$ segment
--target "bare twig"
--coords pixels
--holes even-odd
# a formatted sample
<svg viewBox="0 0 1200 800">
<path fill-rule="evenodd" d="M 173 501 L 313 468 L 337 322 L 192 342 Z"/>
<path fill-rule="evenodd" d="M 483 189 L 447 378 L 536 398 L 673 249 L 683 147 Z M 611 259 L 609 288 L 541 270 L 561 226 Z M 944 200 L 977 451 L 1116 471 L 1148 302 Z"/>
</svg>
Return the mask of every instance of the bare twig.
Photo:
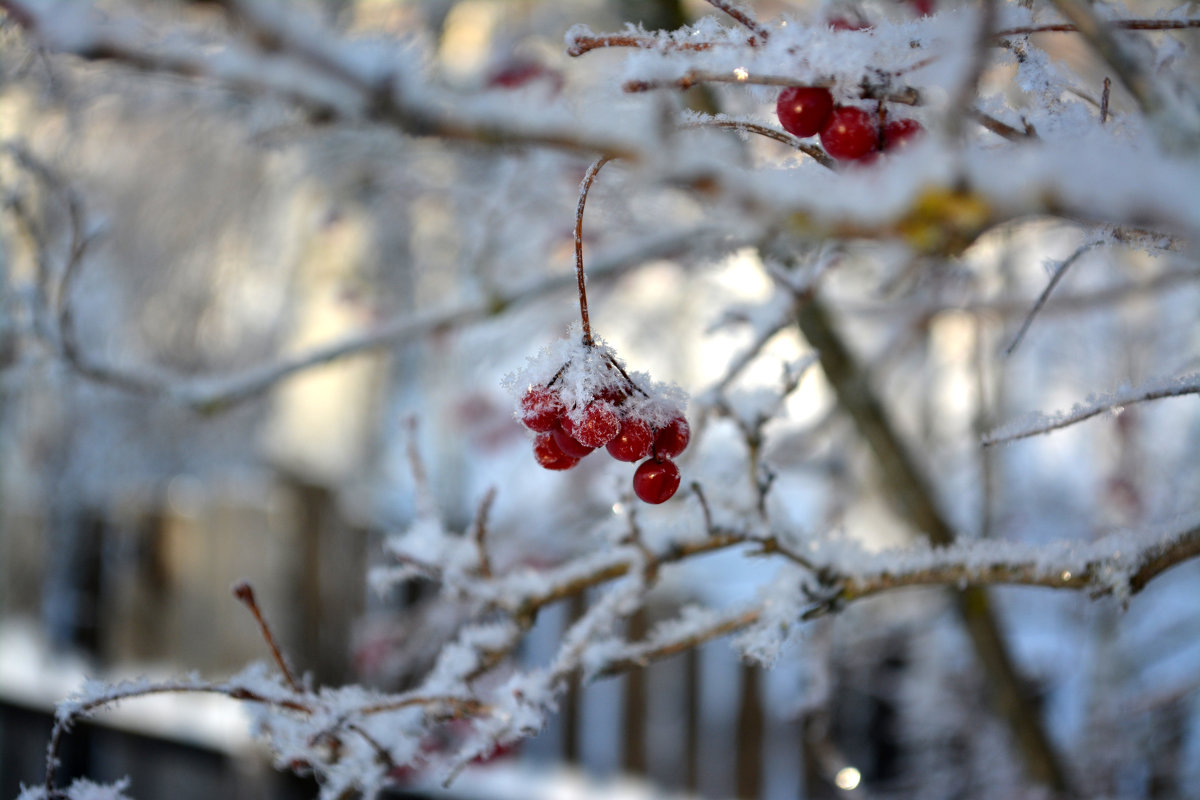
<svg viewBox="0 0 1200 800">
<path fill-rule="evenodd" d="M 1164 31 L 1200 28 L 1200 19 L 1186 20 L 1167 20 L 1137 19 L 1135 20 L 1110 20 L 1105 23 L 1114 28 L 1125 30 L 1154 31 Z M 1040 25 L 1013 27 L 996 31 L 993 37 L 998 38 L 1045 33 L 1077 33 L 1082 30 L 1078 24 L 1070 23 L 1053 23 Z"/>
<path fill-rule="evenodd" d="M 715 529 L 713 521 L 712 512 L 701 485 L 698 481 L 691 481 L 691 487 L 700 504 L 706 533 L 711 534 Z"/>
<path fill-rule="evenodd" d="M 1106 76 L 1103 81 L 1103 86 L 1100 104 L 1100 120 L 1101 124 L 1106 123 L 1109 115 L 1109 107 L 1111 87 L 1111 78 Z"/>
<path fill-rule="evenodd" d="M 1161 91 L 1154 83 L 1152 77 L 1126 45 L 1114 35 L 1113 30 L 1123 27 L 1117 22 L 1101 20 L 1091 5 L 1080 0 L 1052 0 L 1059 12 L 1070 21 L 1098 54 L 1110 67 L 1147 116 L 1154 117 L 1164 108 L 1165 104 Z M 1146 30 L 1143 26 L 1131 29 Z"/>
<path fill-rule="evenodd" d="M 1004 352 L 1004 356 L 1011 356 L 1021 342 L 1036 316 L 1044 306 L 1050 295 L 1071 266 L 1085 254 L 1100 244 L 1096 242 L 1089 242 L 1080 246 L 1067 258 L 1058 264 L 1050 280 L 1023 321 L 1013 339 Z"/>
<path fill-rule="evenodd" d="M 1036 131 L 1027 123 L 1024 129 L 1018 129 L 1002 121 L 975 108 L 967 109 L 966 114 L 988 130 L 1010 141 L 1019 142 L 1037 138 Z"/>
<path fill-rule="evenodd" d="M 978 85 L 988 61 L 990 50 L 989 46 L 996 19 L 996 0 L 980 0 L 979 18 L 971 53 L 971 59 L 958 87 L 945 116 L 946 134 L 951 141 L 956 140 L 962 133 L 968 110 L 974 107 L 978 91 Z"/>
<path fill-rule="evenodd" d="M 473 527 L 473 538 L 477 548 L 480 575 L 489 579 L 493 574 L 486 544 L 488 518 L 497 493 L 495 486 L 488 489 L 481 501 L 477 510 Z"/>
<path fill-rule="evenodd" d="M 290 689 L 298 694 L 304 693 L 288 666 L 281 650 L 266 619 L 256 601 L 253 589 L 249 582 L 243 581 L 234 585 L 232 591 L 235 597 L 249 609 L 259 626 L 261 635 L 271 651 L 272 657 Z"/>
</svg>

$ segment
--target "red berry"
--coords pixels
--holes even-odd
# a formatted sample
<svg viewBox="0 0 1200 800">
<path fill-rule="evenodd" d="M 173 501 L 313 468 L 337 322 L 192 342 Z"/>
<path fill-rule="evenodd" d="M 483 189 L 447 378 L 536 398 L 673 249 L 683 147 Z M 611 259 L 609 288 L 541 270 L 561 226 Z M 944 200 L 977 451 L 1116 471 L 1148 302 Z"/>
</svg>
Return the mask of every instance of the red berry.
<svg viewBox="0 0 1200 800">
<path fill-rule="evenodd" d="M 633 479 L 633 486 L 636 495 L 646 503 L 657 504 L 664 502 L 674 495 L 680 484 L 681 478 L 679 469 L 672 460 L 655 458 L 644 461 L 636 470 Z"/>
<path fill-rule="evenodd" d="M 623 421 L 618 435 L 607 444 L 607 450 L 612 457 L 620 461 L 633 462 L 640 460 L 650 453 L 655 437 L 654 433 L 649 424 L 640 418 L 630 417 Z"/>
<path fill-rule="evenodd" d="M 829 19 L 827 24 L 832 29 L 836 31 L 853 31 L 870 29 L 872 26 L 860 19 L 853 22 L 843 16 L 836 16 Z"/>
<path fill-rule="evenodd" d="M 780 123 L 785 130 L 799 137 L 808 137 L 816 134 L 823 128 L 833 109 L 833 96 L 827 89 L 815 87 L 801 87 L 797 86 L 784 88 L 778 96 L 776 110 Z"/>
<path fill-rule="evenodd" d="M 589 447 L 579 442 L 561 427 L 557 427 L 551 434 L 560 450 L 566 455 L 577 459 L 582 458 L 591 453 L 594 448 Z"/>
<path fill-rule="evenodd" d="M 569 469 L 575 466 L 579 461 L 579 457 L 573 457 L 563 452 L 552 433 L 542 433 L 535 439 L 534 448 L 535 458 L 539 464 L 546 469 L 559 471 Z"/>
<path fill-rule="evenodd" d="M 541 386 L 530 387 L 521 400 L 521 422 L 529 429 L 536 432 L 548 432 L 555 428 L 559 418 L 565 410 L 559 394 L 556 390 Z"/>
<path fill-rule="evenodd" d="M 934 0 L 908 0 L 909 4 L 918 15 L 923 16 L 927 16 L 933 13 L 935 6 Z"/>
<path fill-rule="evenodd" d="M 915 140 L 924 134 L 924 128 L 918 121 L 911 119 L 895 119 L 886 123 L 883 129 L 881 139 L 882 149 L 888 152 L 905 149 Z"/>
<path fill-rule="evenodd" d="M 679 455 L 688 445 L 690 441 L 690 425 L 683 416 L 677 416 L 666 425 L 659 429 L 655 435 L 653 449 L 656 456 L 660 458 L 665 457 L 672 458 Z"/>
<path fill-rule="evenodd" d="M 507 89 L 514 89 L 523 87 L 535 81 L 542 80 L 549 81 L 556 92 L 562 88 L 563 80 L 562 75 L 544 65 L 534 61 L 516 59 L 499 66 L 488 75 L 487 82 L 488 87 Z"/>
<path fill-rule="evenodd" d="M 616 437 L 620 429 L 620 421 L 612 405 L 604 400 L 593 400 L 584 409 L 578 420 L 567 414 L 562 417 L 562 428 L 582 444 L 592 448 L 603 446 Z"/>
<path fill-rule="evenodd" d="M 834 109 L 820 135 L 821 144 L 829 155 L 837 159 L 850 161 L 859 159 L 877 149 L 878 139 L 875 119 L 865 110 L 855 107 L 839 107 Z"/>
</svg>

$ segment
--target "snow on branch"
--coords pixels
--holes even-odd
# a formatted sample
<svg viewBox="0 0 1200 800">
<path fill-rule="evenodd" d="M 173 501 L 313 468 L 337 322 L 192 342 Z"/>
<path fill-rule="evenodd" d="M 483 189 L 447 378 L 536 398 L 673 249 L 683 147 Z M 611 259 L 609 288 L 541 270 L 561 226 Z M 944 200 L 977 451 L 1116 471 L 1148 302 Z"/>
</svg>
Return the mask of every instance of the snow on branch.
<svg viewBox="0 0 1200 800">
<path fill-rule="evenodd" d="M 1035 414 L 1009 422 L 985 434 L 981 442 L 985 447 L 1031 437 L 1062 429 L 1107 412 L 1119 413 L 1128 405 L 1161 399 L 1200 394 L 1200 374 L 1193 373 L 1175 378 L 1155 378 L 1133 387 L 1122 387 L 1111 393 L 1090 396 L 1085 402 L 1078 403 L 1069 410 L 1051 415 Z"/>
</svg>

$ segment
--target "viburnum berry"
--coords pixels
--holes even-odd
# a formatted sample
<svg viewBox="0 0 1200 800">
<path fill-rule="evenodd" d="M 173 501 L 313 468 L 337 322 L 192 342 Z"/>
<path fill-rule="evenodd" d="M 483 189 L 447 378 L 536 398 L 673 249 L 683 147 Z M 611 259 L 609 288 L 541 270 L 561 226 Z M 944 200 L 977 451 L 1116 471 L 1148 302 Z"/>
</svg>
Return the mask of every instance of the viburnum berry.
<svg viewBox="0 0 1200 800">
<path fill-rule="evenodd" d="M 834 109 L 820 135 L 821 144 L 829 155 L 841 161 L 851 161 L 859 159 L 877 150 L 878 138 L 876 122 L 870 113 L 860 108 L 849 106 L 842 106 Z"/>
<path fill-rule="evenodd" d="M 812 136 L 821 131 L 833 110 L 834 104 L 832 94 L 825 88 L 792 86 L 782 90 L 777 99 L 776 110 L 781 126 L 794 135 L 802 138 Z"/>
<path fill-rule="evenodd" d="M 565 409 L 558 391 L 544 386 L 534 386 L 527 390 L 520 400 L 521 416 L 521 422 L 530 430 L 541 433 L 548 432 L 555 428 Z"/>
<path fill-rule="evenodd" d="M 612 457 L 620 461 L 635 462 L 645 457 L 651 452 L 655 437 L 654 431 L 646 421 L 637 417 L 630 417 L 622 421 L 619 434 L 607 444 L 607 450 Z"/>
<path fill-rule="evenodd" d="M 653 445 L 653 452 L 658 457 L 672 458 L 679 455 L 688 445 L 690 441 L 690 425 L 683 416 L 677 416 L 656 432 Z"/>
<path fill-rule="evenodd" d="M 571 456 L 563 452 L 553 433 L 540 433 L 534 441 L 534 454 L 538 464 L 547 469 L 558 471 L 570 469 L 578 463 L 579 458 Z"/>
<path fill-rule="evenodd" d="M 638 466 L 633 478 L 633 489 L 638 498 L 649 504 L 661 504 L 674 495 L 680 485 L 681 479 L 680 471 L 672 460 L 660 458 L 650 458 Z"/>
<path fill-rule="evenodd" d="M 603 400 L 593 400 L 583 410 L 578 420 L 566 413 L 562 418 L 562 428 L 582 444 L 593 448 L 603 446 L 618 435 L 620 428 L 620 421 L 611 403 Z"/>
<path fill-rule="evenodd" d="M 880 142 L 882 149 L 886 152 L 892 152 L 905 149 L 916 139 L 924 134 L 924 128 L 919 122 L 913 119 L 895 119 L 887 122 L 883 129 Z"/>
<path fill-rule="evenodd" d="M 595 449 L 579 442 L 561 426 L 554 429 L 551 433 L 560 450 L 568 456 L 578 459 L 582 458 L 591 453 Z"/>
<path fill-rule="evenodd" d="M 488 75 L 487 84 L 490 88 L 509 89 L 515 89 L 524 87 L 536 81 L 548 81 L 556 93 L 561 90 L 564 80 L 562 75 L 556 71 L 538 62 L 524 59 L 514 59 L 498 66 Z"/>
<path fill-rule="evenodd" d="M 827 25 L 833 30 L 838 31 L 852 31 L 867 30 L 871 28 L 871 25 L 860 17 L 853 21 L 844 16 L 838 15 L 828 19 Z"/>
</svg>

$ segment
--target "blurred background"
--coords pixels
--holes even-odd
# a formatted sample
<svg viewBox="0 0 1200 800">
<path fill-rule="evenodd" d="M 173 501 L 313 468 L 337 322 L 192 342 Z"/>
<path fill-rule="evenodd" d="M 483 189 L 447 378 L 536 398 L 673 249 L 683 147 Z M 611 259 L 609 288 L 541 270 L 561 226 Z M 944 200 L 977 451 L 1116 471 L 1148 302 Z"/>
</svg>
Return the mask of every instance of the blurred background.
<svg viewBox="0 0 1200 800">
<path fill-rule="evenodd" d="M 249 579 L 293 665 L 322 685 L 355 682 L 394 691 L 414 684 L 462 620 L 419 580 L 381 593 L 367 585 L 368 568 L 385 562 L 384 540 L 412 520 L 422 499 L 413 472 L 414 447 L 446 525 L 466 530 L 488 488 L 497 489 L 489 527 L 497 569 L 554 564 L 602 545 L 630 502 L 628 465 L 587 462 L 567 474 L 539 471 L 500 381 L 576 321 L 571 226 L 587 154 L 409 138 L 378 126 L 313 122 L 276 98 L 243 96 L 210 84 L 45 54 L 9 25 L 0 34 L 0 180 L 6 207 L 0 222 L 0 797 L 40 780 L 54 705 L 84 680 L 195 672 L 218 679 L 268 655 L 252 617 L 230 597 L 232 583 Z M 1059 220 L 1030 220 L 991 231 L 958 258 L 916 260 L 886 244 L 810 245 L 838 262 L 823 289 L 893 419 L 938 487 L 938 498 L 963 537 L 1090 542 L 1117 528 L 1155 529 L 1195 510 L 1200 480 L 1200 411 L 1188 397 L 1123 409 L 1051 436 L 984 451 L 979 435 L 1027 411 L 1066 409 L 1089 394 L 1197 368 L 1197 266 L 1183 253 L 1100 247 L 1083 255 L 1012 357 L 1000 356 L 1054 268 L 1087 240 L 1088 229 Z M 769 671 L 719 640 L 627 676 L 573 689 L 545 732 L 469 772 L 447 792 L 460 797 L 1027 797 L 1021 766 L 945 594 L 922 589 L 862 602 L 804 627 Z M 618 162 L 602 172 L 589 202 L 585 243 L 591 264 L 658 249 L 593 284 L 592 323 L 631 365 L 692 392 L 693 447 L 680 464 L 721 514 L 750 514 L 764 468 L 771 474 L 768 515 L 815 536 L 836 532 L 879 548 L 913 536 L 884 498 L 874 464 L 815 367 L 788 384 L 810 349 L 794 324 L 779 324 L 754 359 L 727 384 L 721 378 L 787 304 L 753 249 L 692 246 L 715 213 L 697 193 L 644 182 Z M 1128 605 L 1036 588 L 994 592 L 1012 653 L 1074 784 L 1091 797 L 1200 797 L 1200 570 L 1191 562 L 1168 573 Z M 295 5 L 368 49 L 403 39 L 426 47 L 432 79 L 449 92 L 493 92 L 521 104 L 626 102 L 617 53 L 567 59 L 562 42 L 569 26 L 673 28 L 712 11 L 706 3 L 663 0 L 362 0 Z M 71 734 L 62 769 L 103 781 L 131 775 L 133 797 L 314 797 L 315 785 L 273 771 L 234 702 L 168 698 L 132 702 Z M 79 344 L 97 362 L 172 376 L 181 388 L 267 364 L 398 319 L 463 308 L 465 316 L 286 379 L 243 403 L 205 410 L 86 378 L 62 358 L 56 293 L 72 247 L 73 202 L 93 235 L 68 298 Z M 728 607 L 769 585 L 777 565 L 730 552 L 670 573 L 626 631 L 632 638 L 691 602 Z M 180 25 L 199 43 L 230 36 L 225 18 L 208 4 L 100 2 L 102 13 L 135 14 L 146 37 Z M 683 106 L 771 116 L 771 94 L 724 87 L 671 96 Z M 585 598 L 548 608 L 521 650 L 524 664 L 544 663 Z M 904 17 L 917 12 L 905 3 L 831 7 L 761 1 L 756 15 Z M 785 164 L 795 156 L 776 143 L 712 139 L 744 164 Z M 669 526 L 698 509 L 687 490 L 642 521 Z M 1052 51 L 1065 67 L 1098 75 L 1073 42 Z M 397 776 L 412 794 L 445 794 L 428 775 Z M 559 279 L 516 303 L 493 301 Z"/>
</svg>

